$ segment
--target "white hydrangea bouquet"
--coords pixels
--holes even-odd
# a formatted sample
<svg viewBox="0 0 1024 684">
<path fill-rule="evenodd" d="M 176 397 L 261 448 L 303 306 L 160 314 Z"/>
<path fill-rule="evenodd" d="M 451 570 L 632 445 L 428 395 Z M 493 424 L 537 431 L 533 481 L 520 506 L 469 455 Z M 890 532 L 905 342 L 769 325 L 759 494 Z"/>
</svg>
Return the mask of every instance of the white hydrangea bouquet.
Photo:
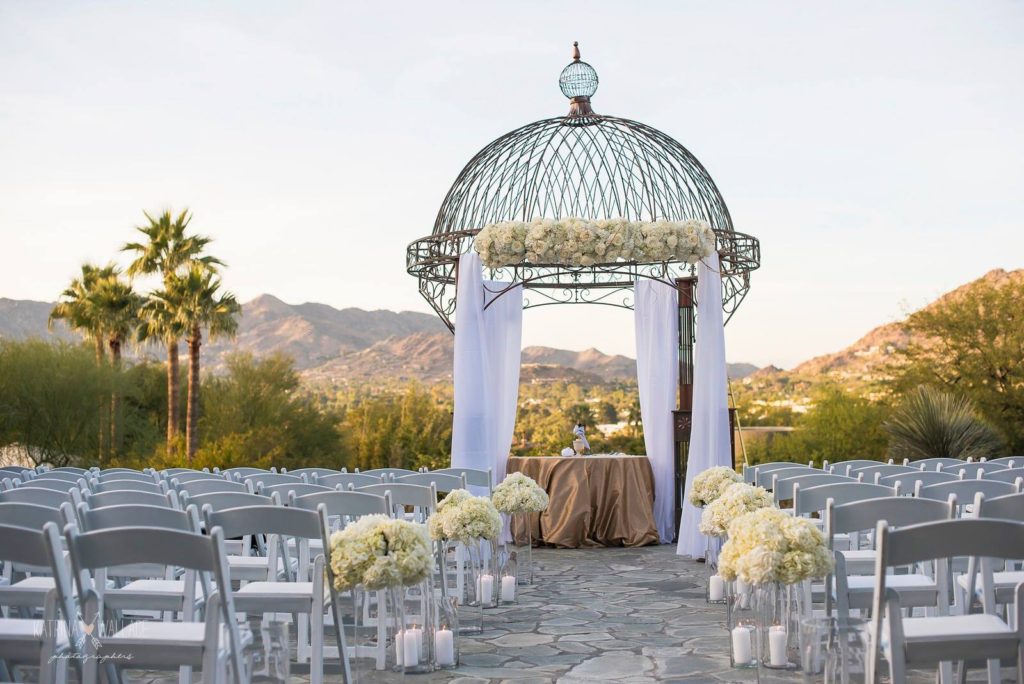
<svg viewBox="0 0 1024 684">
<path fill-rule="evenodd" d="M 549 497 L 545 490 L 538 485 L 535 480 L 519 472 L 510 473 L 494 490 L 491 499 L 496 509 L 501 513 L 511 514 L 526 513 L 537 513 L 546 510 L 549 504 Z"/>
<path fill-rule="evenodd" d="M 763 488 L 754 486 L 740 482 L 734 482 L 727 485 L 719 496 L 712 501 L 703 511 L 699 528 L 702 534 L 712 537 L 723 537 L 728 533 L 733 522 L 742 516 L 748 513 L 773 506 L 773 496 Z"/>
<path fill-rule="evenodd" d="M 434 559 L 426 529 L 423 525 L 382 515 L 369 515 L 360 518 L 330 537 L 330 562 L 336 588 L 340 591 L 348 590 L 359 584 L 370 590 L 410 586 L 424 581 L 433 570 Z"/>
<path fill-rule="evenodd" d="M 436 512 L 427 520 L 430 537 L 436 540 L 447 540 L 456 541 L 468 545 L 478 539 L 493 540 L 500 536 L 502 524 L 500 515 L 491 500 L 486 497 L 477 497 L 464 490 L 453 490 L 439 503 Z"/>
<path fill-rule="evenodd" d="M 833 559 L 828 550 L 825 536 L 810 519 L 796 517 L 774 508 L 766 508 L 738 516 L 728 529 L 729 538 L 722 549 L 719 559 L 719 574 L 727 580 L 739 579 L 751 585 L 778 583 L 790 585 L 810 579 L 824 576 L 832 570 Z"/>
<path fill-rule="evenodd" d="M 742 481 L 742 477 L 732 468 L 724 466 L 710 468 L 700 473 L 694 478 L 688 498 L 689 502 L 695 506 L 702 508 L 706 507 L 720 497 L 725 490 L 731 485 Z"/>
<path fill-rule="evenodd" d="M 635 222 L 620 218 L 595 220 L 570 217 L 562 219 L 537 218 L 528 222 L 513 221 L 490 224 L 481 229 L 474 239 L 474 246 L 485 266 L 492 269 L 523 263 L 585 267 L 622 261 L 644 263 L 679 261 L 693 264 L 716 250 L 715 231 L 703 220 Z"/>
</svg>

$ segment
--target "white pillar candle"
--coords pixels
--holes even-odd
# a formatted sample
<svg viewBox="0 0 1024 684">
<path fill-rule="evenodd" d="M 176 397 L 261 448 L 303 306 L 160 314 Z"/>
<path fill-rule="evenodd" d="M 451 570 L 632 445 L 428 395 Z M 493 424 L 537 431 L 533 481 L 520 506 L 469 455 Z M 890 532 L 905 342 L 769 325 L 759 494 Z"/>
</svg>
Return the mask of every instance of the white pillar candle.
<svg viewBox="0 0 1024 684">
<path fill-rule="evenodd" d="M 491 605 L 493 599 L 494 587 L 494 579 L 492 575 L 488 574 L 482 574 L 479 578 L 477 583 L 478 593 L 478 599 L 482 605 Z"/>
<path fill-rule="evenodd" d="M 724 598 L 725 590 L 725 583 L 722 577 L 716 574 L 711 576 L 709 582 L 709 600 L 715 601 L 719 601 Z"/>
<path fill-rule="evenodd" d="M 503 576 L 501 582 L 501 600 L 504 602 L 513 602 L 515 599 L 516 577 L 509 575 L 507 576 Z"/>
<path fill-rule="evenodd" d="M 422 650 L 423 652 L 422 642 L 423 630 L 414 626 L 410 629 L 406 629 L 406 637 L 407 641 L 411 639 L 415 648 L 415 659 L 414 664 L 417 664 L 422 658 Z"/>
<path fill-rule="evenodd" d="M 403 649 L 404 667 L 412 667 L 417 665 L 419 661 L 419 644 L 411 629 L 408 629 L 403 632 Z"/>
<path fill-rule="evenodd" d="M 771 627 L 769 631 L 769 664 L 773 667 L 783 667 L 788 664 L 787 649 L 787 633 L 784 627 L 780 625 L 776 625 Z"/>
<path fill-rule="evenodd" d="M 748 664 L 752 659 L 752 648 L 751 629 L 744 625 L 739 625 L 731 631 L 733 655 L 733 660 L 736 665 Z"/>
<path fill-rule="evenodd" d="M 446 628 L 442 628 L 435 633 L 435 652 L 438 665 L 443 666 L 448 666 L 455 665 L 454 646 L 454 636 L 452 631 Z"/>
</svg>

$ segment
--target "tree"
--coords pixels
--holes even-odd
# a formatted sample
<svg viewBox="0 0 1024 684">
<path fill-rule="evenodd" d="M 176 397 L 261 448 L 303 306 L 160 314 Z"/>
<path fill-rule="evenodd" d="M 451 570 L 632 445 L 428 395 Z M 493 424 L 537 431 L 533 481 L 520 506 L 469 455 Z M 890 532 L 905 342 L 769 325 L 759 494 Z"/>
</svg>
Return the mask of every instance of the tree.
<svg viewBox="0 0 1024 684">
<path fill-rule="evenodd" d="M 884 427 L 890 438 L 889 454 L 896 460 L 907 458 L 914 460 L 937 457 L 966 459 L 972 457 L 976 460 L 1000 455 L 1004 449 L 1004 440 L 997 430 L 978 416 L 972 402 L 968 398 L 938 391 L 932 387 L 920 386 L 908 394 Z"/>
<path fill-rule="evenodd" d="M 138 311 L 142 300 L 135 292 L 130 284 L 121 278 L 118 270 L 114 269 L 112 273 L 96 283 L 93 297 L 101 328 L 108 341 L 112 366 L 116 372 L 121 370 L 123 344 L 133 336 L 138 325 Z M 123 430 L 121 410 L 121 394 L 118 386 L 112 386 L 110 398 L 110 451 L 112 456 L 117 456 L 123 446 Z"/>
<path fill-rule="evenodd" d="M 1024 451 L 1024 325 L 1021 304 L 1024 299 L 1024 278 L 1012 276 L 1003 279 L 987 278 L 977 281 L 962 289 L 911 315 L 905 325 L 914 340 L 898 357 L 898 363 L 894 367 L 894 387 L 899 392 L 909 392 L 921 384 L 934 385 L 972 399 L 980 414 L 1005 434 L 1013 453 Z"/>
<path fill-rule="evenodd" d="M 172 276 L 198 264 L 213 272 L 224 262 L 203 253 L 212 239 L 201 235 L 185 235 L 191 216 L 186 208 L 174 218 L 168 210 L 155 218 L 144 212 L 148 225 L 136 227 L 146 239 L 141 242 L 132 242 L 124 244 L 122 251 L 132 252 L 136 255 L 126 272 L 130 276 L 161 274 L 165 290 Z M 164 299 L 144 311 L 146 323 L 144 338 L 163 341 L 167 348 L 167 449 L 170 456 L 179 431 L 178 409 L 179 341 L 187 332 L 178 324 L 170 300 Z"/>
<path fill-rule="evenodd" d="M 203 328 L 207 329 L 209 338 L 233 337 L 238 327 L 237 317 L 242 310 L 233 294 L 220 292 L 221 280 L 203 264 L 193 264 L 182 274 L 175 274 L 170 277 L 163 292 L 154 293 L 154 297 L 169 307 L 176 306 L 176 317 L 187 330 L 187 343 L 189 351 L 189 364 L 186 417 L 186 461 L 190 466 L 199 446 L 198 424 L 200 413 L 200 358 Z"/>
<path fill-rule="evenodd" d="M 117 268 L 112 264 L 102 267 L 86 263 L 81 266 L 81 276 L 73 279 L 69 287 L 62 292 L 60 299 L 51 312 L 48 323 L 51 328 L 54 321 L 62 320 L 72 329 L 80 333 L 94 344 L 95 357 L 97 365 L 102 365 L 106 357 L 105 352 L 106 339 L 104 333 L 102 312 L 97 304 L 96 295 L 98 284 L 117 274 Z M 107 400 L 106 393 L 100 393 L 98 397 L 100 408 L 97 417 L 99 436 L 97 444 L 98 458 L 102 463 L 106 449 L 108 425 L 106 406 Z"/>
<path fill-rule="evenodd" d="M 181 303 L 175 300 L 176 293 L 161 289 L 154 292 L 142 305 L 139 312 L 140 324 L 138 330 L 139 341 L 159 340 L 167 345 L 168 357 L 166 368 L 166 387 L 167 409 L 166 432 L 166 449 L 168 457 L 173 457 L 178 442 L 179 391 L 180 374 L 179 363 L 179 341 L 187 332 L 185 322 L 178 316 Z"/>
</svg>

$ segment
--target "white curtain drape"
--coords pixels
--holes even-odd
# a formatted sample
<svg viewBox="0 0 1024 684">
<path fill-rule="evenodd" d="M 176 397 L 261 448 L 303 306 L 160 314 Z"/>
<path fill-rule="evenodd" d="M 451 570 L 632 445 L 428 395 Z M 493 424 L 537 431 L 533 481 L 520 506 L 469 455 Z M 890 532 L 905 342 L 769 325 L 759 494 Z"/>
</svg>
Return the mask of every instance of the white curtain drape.
<svg viewBox="0 0 1024 684">
<path fill-rule="evenodd" d="M 522 288 L 517 287 L 503 294 L 485 309 L 486 302 L 481 262 L 478 253 L 471 251 L 460 256 L 458 279 L 454 364 L 454 406 L 452 448 L 452 466 L 479 469 L 492 469 L 496 485 L 503 478 L 513 435 L 517 407 L 522 329 Z M 508 284 L 487 282 L 493 291 Z"/>
<path fill-rule="evenodd" d="M 671 542 L 674 531 L 674 440 L 673 411 L 677 405 L 676 395 L 678 386 L 678 291 L 672 286 L 654 280 L 638 280 L 634 287 L 634 304 L 638 386 L 646 452 L 652 467 L 655 481 L 654 517 L 662 544 Z"/>
<path fill-rule="evenodd" d="M 706 548 L 706 538 L 699 532 L 700 510 L 687 501 L 694 477 L 714 466 L 733 466 L 730 436 L 727 396 L 727 383 L 720 264 L 717 253 L 698 263 L 696 329 L 692 424 L 687 465 L 687 472 L 680 527 L 678 535 L 677 554 L 703 558 Z"/>
</svg>

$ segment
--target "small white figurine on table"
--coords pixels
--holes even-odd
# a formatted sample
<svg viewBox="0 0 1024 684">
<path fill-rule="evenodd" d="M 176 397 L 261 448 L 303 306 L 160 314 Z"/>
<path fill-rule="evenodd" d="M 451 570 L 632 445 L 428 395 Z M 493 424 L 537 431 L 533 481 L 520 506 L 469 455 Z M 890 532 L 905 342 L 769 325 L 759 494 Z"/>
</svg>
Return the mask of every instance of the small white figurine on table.
<svg viewBox="0 0 1024 684">
<path fill-rule="evenodd" d="M 583 423 L 577 423 L 573 430 L 574 438 L 573 447 L 577 455 L 584 455 L 585 452 L 590 450 L 590 446 L 585 434 L 585 429 Z"/>
</svg>

